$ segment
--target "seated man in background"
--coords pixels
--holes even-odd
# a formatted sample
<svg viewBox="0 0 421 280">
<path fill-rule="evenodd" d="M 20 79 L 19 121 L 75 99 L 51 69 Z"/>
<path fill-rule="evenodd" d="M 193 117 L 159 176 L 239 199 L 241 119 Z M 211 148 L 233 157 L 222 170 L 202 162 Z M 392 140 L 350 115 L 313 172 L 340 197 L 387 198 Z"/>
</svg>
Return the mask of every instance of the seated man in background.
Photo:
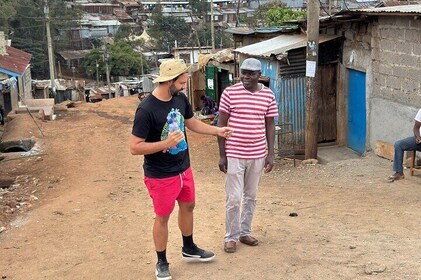
<svg viewBox="0 0 421 280">
<path fill-rule="evenodd" d="M 396 180 L 404 179 L 405 177 L 403 171 L 403 163 L 404 151 L 421 151 L 421 108 L 415 117 L 415 123 L 413 129 L 414 136 L 399 140 L 394 144 L 394 156 L 393 169 L 395 173 L 389 177 L 389 181 L 392 182 Z"/>
<path fill-rule="evenodd" d="M 214 114 L 217 110 L 215 103 L 209 96 L 202 95 L 200 98 L 203 103 L 203 106 L 201 112 L 202 115 L 207 115 Z"/>
</svg>

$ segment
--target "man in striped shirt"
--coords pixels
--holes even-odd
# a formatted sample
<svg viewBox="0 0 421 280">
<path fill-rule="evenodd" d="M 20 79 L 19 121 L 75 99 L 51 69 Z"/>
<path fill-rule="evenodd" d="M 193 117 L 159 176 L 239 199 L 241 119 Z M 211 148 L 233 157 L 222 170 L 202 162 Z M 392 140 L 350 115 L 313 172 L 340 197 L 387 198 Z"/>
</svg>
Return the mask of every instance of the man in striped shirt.
<svg viewBox="0 0 421 280">
<path fill-rule="evenodd" d="M 251 246 L 258 246 L 258 240 L 251 236 L 251 225 L 256 202 L 257 191 L 262 171 L 266 173 L 271 171 L 274 163 L 274 145 L 275 131 L 274 118 L 278 116 L 278 110 L 273 92 L 262 84 L 258 82 L 261 75 L 261 64 L 259 60 L 253 58 L 249 58 L 244 60 L 240 68 L 240 78 L 241 82 L 226 88 L 222 94 L 220 102 L 218 126 L 223 127 L 229 125 L 233 130 L 232 136 L 228 140 L 218 136 L 220 156 L 219 167 L 222 172 L 226 173 L 225 187 L 226 193 L 226 230 L 224 242 L 224 250 L 228 253 L 236 253 L 236 246 L 238 241 Z"/>
</svg>

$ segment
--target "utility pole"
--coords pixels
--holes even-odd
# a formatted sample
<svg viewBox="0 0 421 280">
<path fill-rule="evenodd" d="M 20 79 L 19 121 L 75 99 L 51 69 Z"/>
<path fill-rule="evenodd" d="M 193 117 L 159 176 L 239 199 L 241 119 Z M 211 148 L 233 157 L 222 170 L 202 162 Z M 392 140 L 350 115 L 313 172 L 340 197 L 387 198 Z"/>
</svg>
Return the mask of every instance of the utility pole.
<svg viewBox="0 0 421 280">
<path fill-rule="evenodd" d="M 328 16 L 332 16 L 331 15 L 332 6 L 331 8 L 332 5 L 332 0 L 328 0 Z"/>
<path fill-rule="evenodd" d="M 215 38 L 214 29 L 214 14 L 213 10 L 214 10 L 213 4 L 213 0 L 211 0 L 210 8 L 211 10 L 211 33 L 212 49 L 212 53 L 215 49 L 215 40 L 214 36 Z"/>
<path fill-rule="evenodd" d="M 48 56 L 49 60 L 50 80 L 50 85 L 53 92 L 54 97 L 56 93 L 56 91 L 55 79 L 54 58 L 53 49 L 51 36 L 50 23 L 49 11 L 48 0 L 45 0 L 44 12 L 46 19 L 46 32 L 47 38 Z"/>
<path fill-rule="evenodd" d="M 318 102 L 317 75 L 316 77 L 317 70 L 319 39 L 319 20 L 320 4 L 319 0 L 307 0 L 307 42 L 306 65 L 306 109 L 305 144 L 305 159 L 310 159 L 312 158 L 317 159 L 317 144 L 318 122 Z"/>
<path fill-rule="evenodd" d="M 99 84 L 99 74 L 98 70 L 99 66 L 97 59 L 96 61 L 96 85 L 98 88 Z"/>
<path fill-rule="evenodd" d="M 144 75 L 143 58 L 143 55 L 141 51 L 140 53 L 140 58 L 141 66 L 141 70 L 142 80 Z"/>
<path fill-rule="evenodd" d="M 191 19 L 193 32 L 196 38 L 196 42 L 199 49 L 199 53 L 201 53 L 201 47 L 199 39 L 196 28 L 195 24 L 197 24 L 194 21 L 192 13 L 190 13 L 190 17 Z"/>
<path fill-rule="evenodd" d="M 108 88 L 109 94 L 109 99 L 111 99 L 112 98 L 110 78 L 109 65 L 108 66 L 109 55 L 106 44 L 105 42 L 105 50 L 104 55 L 106 71 L 106 76 Z"/>
<path fill-rule="evenodd" d="M 239 13 L 241 0 L 238 0 L 237 2 L 236 17 L 236 27 L 238 27 L 240 22 L 239 17 Z"/>
</svg>

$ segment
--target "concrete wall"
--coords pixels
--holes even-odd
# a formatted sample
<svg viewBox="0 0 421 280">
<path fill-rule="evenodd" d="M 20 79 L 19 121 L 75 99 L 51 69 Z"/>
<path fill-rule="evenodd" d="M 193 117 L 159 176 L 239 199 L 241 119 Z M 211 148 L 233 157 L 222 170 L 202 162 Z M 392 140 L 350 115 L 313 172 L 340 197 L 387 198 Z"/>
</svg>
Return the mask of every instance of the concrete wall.
<svg viewBox="0 0 421 280">
<path fill-rule="evenodd" d="M 366 142 L 366 149 L 370 150 L 370 141 L 369 118 L 370 110 L 369 101 L 371 98 L 373 90 L 372 54 L 372 34 L 376 27 L 376 21 L 369 21 L 365 22 L 352 22 L 344 24 L 342 28 L 342 32 L 345 38 L 343 49 L 342 63 L 339 67 L 339 72 L 340 78 L 338 86 L 338 112 L 341 112 L 338 115 L 338 143 L 345 146 L 347 137 L 346 132 L 347 128 L 348 102 L 348 68 L 366 73 L 366 106 L 367 110 L 366 115 L 367 125 L 366 129 L 367 133 Z"/>
<path fill-rule="evenodd" d="M 392 144 L 397 140 L 413 135 L 414 118 L 420 108 L 416 108 L 408 106 L 402 106 L 402 104 L 381 98 L 373 98 L 371 101 L 372 108 L 371 113 L 372 116 L 370 126 L 372 132 L 371 135 L 371 147 L 374 147 L 377 140 L 386 142 Z"/>
<path fill-rule="evenodd" d="M 54 110 L 54 106 L 55 102 L 53 98 L 49 98 L 45 99 L 29 99 L 25 100 L 24 104 L 17 109 L 23 109 L 21 110 L 25 111 L 26 107 L 30 110 L 38 110 L 42 109 L 47 119 L 53 120 Z"/>
<path fill-rule="evenodd" d="M 28 66 L 22 75 L 21 79 L 20 80 L 23 86 L 23 90 L 21 93 L 22 97 L 25 99 L 31 99 L 33 98 L 32 93 L 31 74 L 30 67 Z"/>
<path fill-rule="evenodd" d="M 408 16 L 380 16 L 376 28 L 374 29 L 372 41 L 373 77 L 374 85 L 370 104 L 371 110 L 370 119 L 370 143 L 373 148 L 375 141 L 379 140 L 391 143 L 399 139 L 412 135 L 412 128 L 414 124 L 414 118 L 421 105 L 421 20 Z"/>
<path fill-rule="evenodd" d="M 373 149 L 377 140 L 392 143 L 398 139 L 412 135 L 413 118 L 421 106 L 421 21 L 409 16 L 379 16 L 378 19 L 371 17 L 365 22 L 343 24 L 342 32 L 345 37 L 343 52 L 343 62 L 340 67 L 341 80 L 339 87 L 343 95 L 343 102 L 347 102 L 347 88 L 348 78 L 344 79 L 347 75 L 347 68 L 361 71 L 366 73 L 367 118 L 367 150 Z M 346 117 L 342 121 L 346 126 Z"/>
<path fill-rule="evenodd" d="M 417 20 L 413 17 L 407 16 L 394 17 L 390 16 L 379 16 L 378 26 L 373 34 L 373 73 L 375 84 L 373 96 L 386 99 L 403 105 L 412 106 L 421 104 L 421 20 Z"/>
</svg>

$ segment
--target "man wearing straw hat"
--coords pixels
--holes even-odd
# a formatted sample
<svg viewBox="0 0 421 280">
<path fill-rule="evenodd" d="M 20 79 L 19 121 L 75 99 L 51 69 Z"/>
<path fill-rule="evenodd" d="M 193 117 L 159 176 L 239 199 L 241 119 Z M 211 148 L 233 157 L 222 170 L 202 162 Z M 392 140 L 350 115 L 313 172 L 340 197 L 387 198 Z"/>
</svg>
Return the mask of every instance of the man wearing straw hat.
<svg viewBox="0 0 421 280">
<path fill-rule="evenodd" d="M 231 136 L 231 129 L 227 127 L 217 127 L 208 125 L 194 118 L 192 107 L 187 98 L 182 92 L 186 87 L 189 76 L 188 72 L 189 68 L 183 60 L 171 59 L 163 62 L 160 67 L 160 76 L 153 81 L 159 84 L 151 94 L 143 100 L 136 111 L 130 146 L 130 150 L 133 155 L 144 155 L 144 182 L 152 199 L 154 210 L 156 216 L 153 227 L 153 237 L 158 259 L 155 272 L 157 280 L 172 279 L 166 256 L 166 251 L 168 239 L 168 221 L 177 200 L 179 207 L 179 214 L 178 225 L 182 234 L 183 245 L 182 250 L 182 256 L 184 260 L 206 262 L 210 261 L 215 257 L 214 253 L 199 248 L 193 241 L 193 211 L 195 204 L 195 187 L 190 162 L 185 127 L 197 133 L 227 137 Z"/>
</svg>

